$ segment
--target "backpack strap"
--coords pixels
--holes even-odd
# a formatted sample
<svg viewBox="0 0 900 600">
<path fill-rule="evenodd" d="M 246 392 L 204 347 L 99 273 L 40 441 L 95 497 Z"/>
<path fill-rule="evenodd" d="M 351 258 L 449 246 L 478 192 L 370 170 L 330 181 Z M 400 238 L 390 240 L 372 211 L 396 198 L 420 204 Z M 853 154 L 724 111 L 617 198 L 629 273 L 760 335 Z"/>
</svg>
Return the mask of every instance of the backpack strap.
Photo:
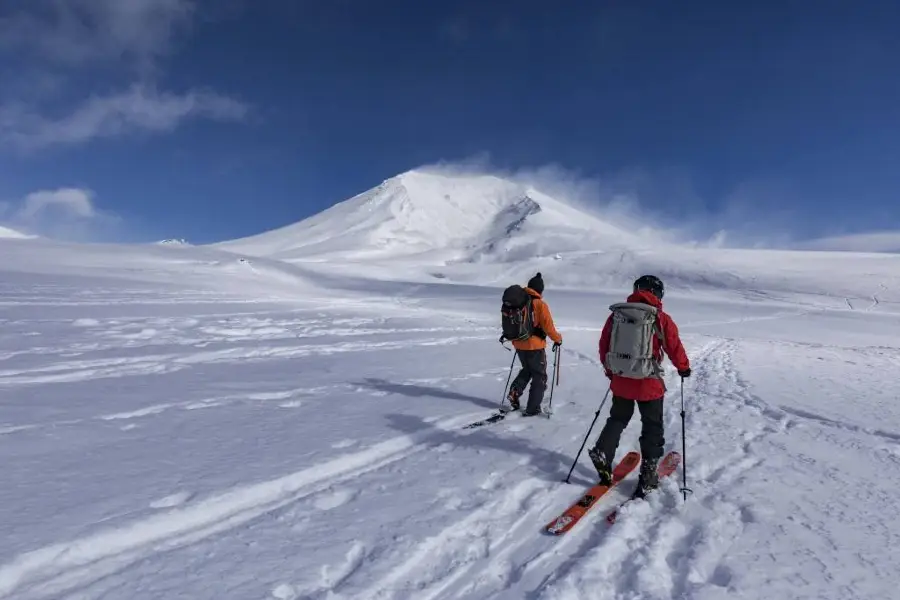
<svg viewBox="0 0 900 600">
<path fill-rule="evenodd" d="M 537 318 L 535 307 L 534 298 L 529 293 L 529 309 L 531 312 L 532 327 L 532 331 L 533 335 L 538 337 L 546 341 L 547 335 L 538 323 Z"/>
<path fill-rule="evenodd" d="M 657 312 L 654 328 L 656 335 L 660 342 L 660 353 L 659 362 L 661 366 L 667 352 L 664 334 L 663 334 L 658 314 Z"/>
</svg>

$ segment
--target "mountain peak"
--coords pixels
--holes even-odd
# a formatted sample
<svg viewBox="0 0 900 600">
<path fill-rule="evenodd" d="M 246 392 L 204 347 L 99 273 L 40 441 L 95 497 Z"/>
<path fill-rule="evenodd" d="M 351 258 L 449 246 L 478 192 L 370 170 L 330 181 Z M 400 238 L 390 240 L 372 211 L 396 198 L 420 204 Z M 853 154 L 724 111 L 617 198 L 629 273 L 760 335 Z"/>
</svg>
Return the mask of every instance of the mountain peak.
<svg viewBox="0 0 900 600">
<path fill-rule="evenodd" d="M 298 223 L 258 235 L 216 245 L 243 254 L 307 262 L 335 260 L 365 262 L 403 259 L 425 265 L 489 261 L 502 262 L 583 250 L 602 241 L 615 246 L 635 243 L 638 238 L 560 199 L 551 197 L 525 184 L 489 174 L 460 174 L 435 170 L 416 169 L 397 175 L 368 190 Z"/>
</svg>

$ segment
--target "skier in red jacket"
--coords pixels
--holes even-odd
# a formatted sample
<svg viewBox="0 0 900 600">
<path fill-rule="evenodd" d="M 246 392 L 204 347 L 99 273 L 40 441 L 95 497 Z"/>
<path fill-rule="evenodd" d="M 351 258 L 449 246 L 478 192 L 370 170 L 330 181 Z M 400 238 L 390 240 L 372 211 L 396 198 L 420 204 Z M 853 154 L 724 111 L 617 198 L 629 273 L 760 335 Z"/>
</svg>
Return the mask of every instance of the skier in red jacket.
<svg viewBox="0 0 900 600">
<path fill-rule="evenodd" d="M 609 417 L 594 446 L 588 453 L 600 477 L 600 483 L 608 484 L 611 480 L 611 464 L 619 444 L 621 435 L 633 415 L 636 403 L 640 411 L 642 428 L 640 439 L 642 459 L 636 495 L 641 497 L 649 490 L 658 487 L 657 465 L 664 452 L 663 401 L 666 389 L 662 376 L 663 351 L 669 357 L 682 379 L 691 376 L 690 363 L 680 338 L 677 326 L 670 316 L 662 310 L 664 284 L 657 276 L 645 275 L 635 280 L 633 293 L 628 298 L 626 302 L 653 307 L 649 314 L 655 314 L 655 324 L 657 335 L 652 335 L 652 356 L 649 360 L 650 366 L 646 367 L 653 374 L 639 378 L 627 377 L 611 373 L 609 356 L 613 326 L 613 314 L 609 316 L 602 331 L 599 343 L 599 355 L 607 376 L 611 381 L 612 404 Z"/>
</svg>

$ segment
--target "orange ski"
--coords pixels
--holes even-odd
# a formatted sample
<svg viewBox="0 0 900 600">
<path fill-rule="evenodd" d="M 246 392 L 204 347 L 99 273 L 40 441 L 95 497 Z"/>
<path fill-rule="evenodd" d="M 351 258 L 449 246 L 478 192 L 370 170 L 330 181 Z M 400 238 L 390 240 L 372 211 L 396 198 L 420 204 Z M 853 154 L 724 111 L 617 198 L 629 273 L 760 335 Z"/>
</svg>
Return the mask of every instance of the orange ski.
<svg viewBox="0 0 900 600">
<path fill-rule="evenodd" d="M 612 471 L 612 483 L 608 486 L 599 484 L 591 487 L 580 499 L 552 521 L 546 525 L 545 529 L 549 534 L 562 535 L 571 529 L 596 503 L 600 498 L 631 473 L 640 463 L 640 452 L 632 451 L 625 455 Z"/>
</svg>

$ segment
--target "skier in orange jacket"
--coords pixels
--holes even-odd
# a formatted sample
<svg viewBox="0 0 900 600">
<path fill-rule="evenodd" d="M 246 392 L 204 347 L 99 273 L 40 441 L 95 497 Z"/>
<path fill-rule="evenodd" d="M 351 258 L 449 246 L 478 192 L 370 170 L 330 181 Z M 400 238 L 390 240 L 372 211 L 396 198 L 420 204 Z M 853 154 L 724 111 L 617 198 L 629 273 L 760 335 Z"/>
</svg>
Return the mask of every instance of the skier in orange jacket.
<svg viewBox="0 0 900 600">
<path fill-rule="evenodd" d="M 562 337 L 556 329 L 549 307 L 542 297 L 544 283 L 541 273 L 538 273 L 528 281 L 525 291 L 532 297 L 534 332 L 532 336 L 522 341 L 515 340 L 511 342 L 515 349 L 522 367 L 511 385 L 508 398 L 514 411 L 520 408 L 520 398 L 530 381 L 531 385 L 526 408 L 522 416 L 532 416 L 541 414 L 541 406 L 548 381 L 546 349 L 546 338 L 549 337 L 554 343 L 553 350 L 557 351 L 562 342 Z"/>
</svg>

